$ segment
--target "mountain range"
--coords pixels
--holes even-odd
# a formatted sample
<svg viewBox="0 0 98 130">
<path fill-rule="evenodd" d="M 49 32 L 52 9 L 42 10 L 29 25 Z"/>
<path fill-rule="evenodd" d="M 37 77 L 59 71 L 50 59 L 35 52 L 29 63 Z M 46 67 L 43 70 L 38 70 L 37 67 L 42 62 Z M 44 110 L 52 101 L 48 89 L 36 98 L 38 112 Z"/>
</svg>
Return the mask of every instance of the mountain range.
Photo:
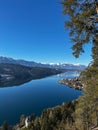
<svg viewBox="0 0 98 130">
<path fill-rule="evenodd" d="M 0 87 L 4 87 L 11 86 L 19 85 L 27 82 L 31 80 L 44 78 L 45 77 L 58 74 L 62 73 L 62 71 L 58 69 L 47 68 L 37 67 L 29 67 L 17 64 L 5 63 L 0 63 Z"/>
<path fill-rule="evenodd" d="M 18 60 L 12 58 L 0 56 L 0 63 L 4 63 L 17 64 L 29 67 L 37 67 L 48 68 L 59 69 L 63 69 L 78 70 L 82 70 L 86 68 L 86 66 L 84 65 L 79 64 L 73 65 L 75 64 L 60 63 L 39 63 L 32 61 L 28 61 L 20 59 L 16 59 Z"/>
</svg>

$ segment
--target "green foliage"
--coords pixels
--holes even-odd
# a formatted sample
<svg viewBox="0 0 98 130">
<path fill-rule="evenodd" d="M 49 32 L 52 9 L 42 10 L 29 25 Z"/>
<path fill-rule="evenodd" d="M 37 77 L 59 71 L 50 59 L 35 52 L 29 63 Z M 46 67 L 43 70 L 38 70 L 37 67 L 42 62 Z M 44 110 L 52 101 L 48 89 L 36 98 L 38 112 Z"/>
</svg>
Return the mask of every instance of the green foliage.
<svg viewBox="0 0 98 130">
<path fill-rule="evenodd" d="M 87 69 L 83 72 L 82 72 L 80 77 L 83 84 L 84 90 L 83 89 L 84 94 L 77 100 L 79 101 L 75 101 L 68 103 L 62 105 L 51 109 L 44 110 L 40 118 L 32 118 L 31 125 L 27 130 L 33 129 L 34 130 L 83 130 L 87 130 L 91 129 L 92 126 L 98 126 L 98 32 L 96 32 L 96 22 L 91 20 L 91 16 L 93 16 L 97 14 L 96 9 L 96 4 L 94 0 L 64 0 L 62 3 L 63 7 L 63 11 L 67 18 L 66 17 L 65 27 L 69 29 L 69 33 L 71 37 L 71 39 L 74 44 L 72 48 L 74 52 L 73 53 L 75 57 L 78 57 L 84 50 L 83 48 L 84 44 L 91 42 L 92 44 L 92 56 L 93 60 L 92 62 Z M 39 72 L 43 72 L 43 77 L 47 74 L 46 70 L 42 71 L 43 70 L 39 68 Z M 35 67 L 34 71 L 32 68 L 30 71 L 33 75 L 36 69 Z M 20 122 L 20 127 L 22 123 L 24 119 L 23 116 Z M 49 75 L 50 75 L 50 71 L 49 69 L 48 74 Z M 6 129 L 3 130 L 7 130 L 7 127 L 3 127 Z"/>
<path fill-rule="evenodd" d="M 66 130 L 66 128 L 72 129 L 72 127 L 74 124 L 74 117 L 75 107 L 77 103 L 75 100 L 74 102 L 64 103 L 63 104 L 63 105 L 55 107 L 55 108 L 48 109 L 43 111 L 43 112 L 40 119 L 41 130 L 51 130 L 49 129 L 54 130 Z"/>
<path fill-rule="evenodd" d="M 36 117 L 33 124 L 34 124 L 34 130 L 41 130 L 41 127 L 40 122 L 38 117 Z"/>
<path fill-rule="evenodd" d="M 25 117 L 26 119 L 25 115 L 21 115 L 20 120 L 20 128 L 24 126 L 25 124 Z"/>
<path fill-rule="evenodd" d="M 84 87 L 84 95 L 79 98 L 79 102 L 76 109 L 75 116 L 75 123 L 78 129 L 81 130 L 88 130 L 93 126 L 98 126 L 98 16 L 96 16 L 97 12 L 96 6 L 97 8 L 98 6 L 98 2 L 94 0 L 75 0 L 77 1 L 69 0 L 65 0 L 62 2 L 64 15 L 66 15 L 66 18 L 65 27 L 69 29 L 69 33 L 71 37 L 72 42 L 74 43 L 73 48 L 72 46 L 74 56 L 77 57 L 83 52 L 84 52 L 83 45 L 90 42 L 92 43 L 92 56 L 93 60 L 92 62 L 87 69 L 83 72 L 82 72 L 80 77 Z M 91 18 L 92 17 L 94 18 Z M 66 117 L 65 118 L 66 120 Z"/>
<path fill-rule="evenodd" d="M 75 57 L 78 57 L 81 52 L 84 52 L 83 45 L 91 41 L 93 44 L 92 40 L 93 42 L 94 32 L 94 26 L 96 25 L 91 24 L 90 17 L 91 16 L 95 14 L 96 14 L 96 6 L 92 0 L 90 1 L 86 0 L 82 1 L 78 0 L 72 1 L 74 0 L 64 0 L 62 3 L 63 7 L 63 11 L 64 15 L 66 15 L 65 28 L 69 29 L 69 33 L 71 37 L 71 39 L 74 44 L 72 48 L 74 52 L 73 53 Z"/>
<path fill-rule="evenodd" d="M 77 102 L 78 101 L 72 101 L 74 102 L 64 103 L 60 106 L 59 106 L 52 108 L 47 109 L 43 111 L 40 117 L 34 117 L 33 119 L 31 115 L 30 118 L 30 123 L 31 125 L 27 128 L 26 128 L 24 123 L 24 119 L 25 119 L 27 118 L 23 115 L 21 116 L 20 121 L 20 125 L 19 123 L 18 128 L 22 128 L 20 129 L 23 130 L 32 130 L 30 129 L 35 130 L 67 130 L 67 129 L 71 130 L 75 130 L 76 127 L 75 126 L 74 117 L 75 109 Z M 17 130 L 17 127 L 15 127 L 16 128 Z"/>
<path fill-rule="evenodd" d="M 78 111 L 78 114 L 82 116 L 80 118 L 82 125 L 84 122 L 84 127 L 85 125 L 86 129 L 89 129 L 90 128 L 92 124 L 94 124 L 98 125 L 98 117 L 97 113 L 98 109 L 98 67 L 94 67 L 94 65 L 89 65 L 91 66 L 87 68 L 81 75 L 82 82 L 84 83 L 84 96 L 83 96 L 79 99 L 79 103 L 76 111 Z"/>
<path fill-rule="evenodd" d="M 2 130 L 8 130 L 8 125 L 7 121 L 4 121 L 2 126 Z"/>
</svg>

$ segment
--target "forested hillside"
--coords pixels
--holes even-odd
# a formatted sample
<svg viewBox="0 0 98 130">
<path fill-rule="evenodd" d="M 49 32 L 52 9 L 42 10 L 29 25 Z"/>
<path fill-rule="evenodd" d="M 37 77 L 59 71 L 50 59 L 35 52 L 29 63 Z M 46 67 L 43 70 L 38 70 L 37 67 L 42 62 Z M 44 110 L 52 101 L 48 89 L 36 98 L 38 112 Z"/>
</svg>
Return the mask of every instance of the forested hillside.
<svg viewBox="0 0 98 130">
<path fill-rule="evenodd" d="M 20 120 L 20 123 L 12 127 L 13 129 L 34 130 L 98 130 L 98 0 L 82 0 L 84 1 L 78 0 L 63 0 L 62 4 L 63 8 L 63 12 L 66 18 L 65 25 L 65 29 L 69 30 L 69 33 L 71 37 L 71 41 L 73 42 L 72 50 L 73 48 L 73 54 L 76 58 L 80 57 L 78 56 L 85 51 L 84 48 L 85 45 L 90 45 L 87 43 L 92 43 L 92 61 L 86 70 L 81 73 L 80 78 L 82 82 L 83 86 L 83 95 L 77 100 L 79 101 L 72 101 L 71 103 L 67 103 L 57 107 L 49 109 L 43 111 L 42 115 L 38 118 L 33 116 L 34 115 L 30 116 L 30 120 L 28 125 L 26 128 L 25 123 L 25 119 L 26 119 L 23 115 Z M 3 128 L 8 128 L 6 127 L 5 127 L 3 124 Z"/>
<path fill-rule="evenodd" d="M 19 85 L 28 81 L 35 79 L 43 78 L 49 76 L 61 73 L 63 71 L 49 68 L 31 67 L 28 67 L 20 65 L 1 63 L 0 66 L 0 86 L 3 87 L 18 85 Z"/>
<path fill-rule="evenodd" d="M 98 127 L 98 0 L 86 0 L 82 1 L 78 0 L 77 1 L 69 0 L 65 0 L 62 2 L 63 8 L 63 12 L 66 17 L 70 17 L 65 21 L 65 29 L 69 29 L 69 33 L 72 41 L 73 43 L 72 50 L 73 48 L 73 54 L 76 58 L 79 57 L 80 54 L 86 51 L 84 48 L 85 45 L 89 45 L 90 42 L 92 45 L 92 61 L 89 65 L 87 69 L 83 72 L 82 72 L 80 77 L 84 88 L 83 96 L 81 96 L 78 100 L 77 109 L 76 107 L 75 114 L 75 118 L 76 116 L 75 123 L 76 125 L 78 130 L 90 130 Z"/>
</svg>

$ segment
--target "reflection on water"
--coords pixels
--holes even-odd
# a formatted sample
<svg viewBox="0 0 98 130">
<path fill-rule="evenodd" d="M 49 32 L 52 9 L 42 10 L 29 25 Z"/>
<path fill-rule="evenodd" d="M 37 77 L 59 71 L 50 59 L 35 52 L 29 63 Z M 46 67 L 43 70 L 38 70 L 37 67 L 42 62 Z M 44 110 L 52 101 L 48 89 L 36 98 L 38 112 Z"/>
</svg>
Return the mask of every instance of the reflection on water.
<svg viewBox="0 0 98 130">
<path fill-rule="evenodd" d="M 67 72 L 59 74 L 56 75 L 57 78 L 70 78 L 77 77 L 81 74 L 77 71 L 73 71 L 75 72 Z"/>
<path fill-rule="evenodd" d="M 19 118 L 21 114 L 30 115 L 31 113 L 35 113 L 36 115 L 40 115 L 43 110 L 43 109 L 56 106 L 62 104 L 63 102 L 67 102 L 78 98 L 82 93 L 82 92 L 65 86 L 60 84 L 58 84 L 58 80 L 62 79 L 63 78 L 71 78 L 78 75 L 77 72 L 66 72 L 66 73 L 41 79 L 35 80 L 33 80 L 27 83 L 23 84 L 18 87 L 17 86 L 5 88 L 0 88 L 0 123 L 1 123 L 5 120 L 6 120 L 11 124 L 19 122 Z"/>
</svg>

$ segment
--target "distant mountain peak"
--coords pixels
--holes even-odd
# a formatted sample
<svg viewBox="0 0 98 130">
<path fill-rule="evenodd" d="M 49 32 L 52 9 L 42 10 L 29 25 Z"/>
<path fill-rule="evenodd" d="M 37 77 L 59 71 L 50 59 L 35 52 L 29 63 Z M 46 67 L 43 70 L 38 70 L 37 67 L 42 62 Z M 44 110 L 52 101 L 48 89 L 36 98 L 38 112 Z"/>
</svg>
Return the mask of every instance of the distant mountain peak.
<svg viewBox="0 0 98 130">
<path fill-rule="evenodd" d="M 8 57 L 0 56 L 0 63 L 5 63 L 18 64 L 30 67 L 41 67 L 48 68 L 63 69 L 69 69 L 76 70 L 74 69 L 82 70 L 86 68 L 86 66 L 85 65 L 81 65 L 80 63 L 75 64 L 61 63 L 39 63 L 32 61 L 28 61 L 21 59 L 15 59 Z"/>
</svg>

